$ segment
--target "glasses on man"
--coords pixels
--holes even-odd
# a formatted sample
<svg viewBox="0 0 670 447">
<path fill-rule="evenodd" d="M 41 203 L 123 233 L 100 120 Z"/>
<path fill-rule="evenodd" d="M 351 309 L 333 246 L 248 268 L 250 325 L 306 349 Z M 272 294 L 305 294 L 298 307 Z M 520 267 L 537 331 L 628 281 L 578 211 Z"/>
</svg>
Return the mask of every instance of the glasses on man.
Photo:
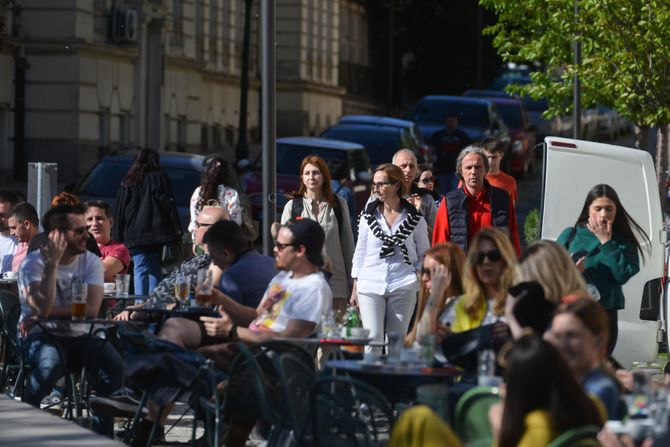
<svg viewBox="0 0 670 447">
<path fill-rule="evenodd" d="M 372 188 L 375 189 L 382 189 L 386 187 L 387 186 L 392 184 L 392 182 L 388 181 L 384 181 L 386 182 L 373 182 L 372 184 Z"/>
<path fill-rule="evenodd" d="M 277 242 L 276 241 L 275 246 L 279 253 L 280 252 L 281 252 L 286 248 L 290 246 L 293 247 L 296 245 L 292 243 L 285 244 Z"/>
<path fill-rule="evenodd" d="M 197 228 L 206 227 L 210 227 L 214 224 L 210 223 L 204 223 L 196 221 L 195 222 L 195 227 Z"/>
<path fill-rule="evenodd" d="M 477 255 L 474 262 L 478 265 L 482 264 L 487 257 L 490 262 L 494 262 L 498 261 L 502 259 L 502 254 L 498 249 L 485 252 L 480 251 Z"/>
</svg>

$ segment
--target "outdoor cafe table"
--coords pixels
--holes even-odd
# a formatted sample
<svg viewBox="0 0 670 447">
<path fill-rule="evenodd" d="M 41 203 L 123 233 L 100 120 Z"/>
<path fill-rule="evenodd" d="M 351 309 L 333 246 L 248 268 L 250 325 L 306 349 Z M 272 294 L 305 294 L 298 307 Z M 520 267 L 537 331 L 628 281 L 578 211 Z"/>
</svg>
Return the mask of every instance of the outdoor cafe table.
<svg viewBox="0 0 670 447">
<path fill-rule="evenodd" d="M 99 314 L 102 319 L 107 316 L 108 309 L 110 301 L 117 302 L 122 300 L 124 307 L 126 306 L 128 301 L 132 301 L 134 303 L 141 302 L 145 302 L 149 297 L 145 295 L 134 295 L 132 294 L 124 296 L 118 296 L 114 293 L 104 294 L 101 305 Z"/>
<path fill-rule="evenodd" d="M 142 307 L 135 309 L 125 309 L 134 312 L 144 313 L 150 316 L 155 315 L 159 316 L 157 326 L 154 332 L 158 333 L 165 320 L 172 317 L 179 317 L 189 319 L 197 322 L 201 316 L 218 317 L 219 315 L 214 309 L 207 307 L 176 307 L 169 309 L 165 307 Z"/>
<path fill-rule="evenodd" d="M 377 388 L 394 403 L 409 402 L 415 399 L 417 386 L 429 384 L 442 383 L 449 385 L 453 384 L 453 379 L 461 374 L 461 369 L 449 365 L 435 368 L 414 364 L 404 364 L 394 365 L 382 362 L 369 363 L 358 360 L 328 360 L 321 375 L 332 375 L 345 374 L 368 383 Z"/>
</svg>

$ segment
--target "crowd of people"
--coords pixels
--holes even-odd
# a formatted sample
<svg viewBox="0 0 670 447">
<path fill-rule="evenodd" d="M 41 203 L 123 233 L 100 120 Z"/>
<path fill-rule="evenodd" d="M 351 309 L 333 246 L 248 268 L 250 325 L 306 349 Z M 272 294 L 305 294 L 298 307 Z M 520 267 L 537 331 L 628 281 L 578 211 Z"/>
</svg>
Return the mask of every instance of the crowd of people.
<svg viewBox="0 0 670 447">
<path fill-rule="evenodd" d="M 297 168 L 301 185 L 292 193 L 274 230 L 274 258 L 255 250 L 253 228 L 230 166 L 218 157 L 210 157 L 200 186 L 192 194 L 188 227 L 194 252 L 165 275 L 163 266 L 168 249 L 182 241 L 182 229 L 167 176 L 160 169 L 158 152 L 140 148 L 131 167 L 122 180 L 114 209 L 103 201 L 81 203 L 67 192 L 54 198 L 53 206 L 40 220 L 33 206 L 12 191 L 0 191 L 0 272 L 18 273 L 17 290 L 21 306 L 19 342 L 31 368 L 22 400 L 34 405 L 54 407 L 63 396 L 64 367 L 78 366 L 83 351 L 92 347 L 99 350 L 95 396 L 91 401 L 95 431 L 111 436 L 113 419 L 108 407 L 118 408 L 118 393 L 127 393 L 123 350 L 96 337 L 54 338 L 63 332 L 76 330 L 58 318 L 69 319 L 74 295 L 85 295 L 87 318 L 99 316 L 105 283 L 113 282 L 116 275 L 132 272 L 134 294 L 147 297 L 145 302 L 117 311 L 115 321 L 149 323 L 153 316 L 143 308 L 175 306 L 175 285 L 185 280 L 196 295 L 199 291 L 198 272 L 206 270 L 215 287 L 209 302 L 217 312 L 194 319 L 173 317 L 163 321 L 155 335 L 160 340 L 212 360 L 219 369 L 227 371 L 235 354 L 233 343 L 262 343 L 277 338 L 307 338 L 317 333 L 324 317 L 334 312 L 340 320 L 348 304 L 356 309 L 374 344 L 365 350 L 378 356 L 390 333 L 399 334 L 410 348 L 428 335 L 443 349 L 448 361 L 455 338 L 486 329 L 492 336 L 471 346 L 472 353 L 493 348 L 504 361 L 498 366 L 506 384 L 505 400 L 488 413 L 499 446 L 545 445 L 563 431 L 587 423 L 602 426 L 604 421 L 623 417 L 622 386 L 608 361 L 617 341 L 617 312 L 625 306 L 622 285 L 638 272 L 647 237 L 609 185 L 594 185 L 573 225 L 562 232 L 557 241 L 536 241 L 521 250 L 515 207 L 518 198 L 514 179 L 499 169 L 504 150 L 494 138 L 471 144 L 450 117 L 447 128 L 433 139 L 437 156 L 435 166 L 419 166 L 414 152 L 403 148 L 373 172 L 370 199 L 355 217 L 353 197 L 339 168 L 315 155 L 306 156 Z M 135 429 L 134 445 L 145 445 L 155 423 L 162 428 L 172 403 L 159 408 L 150 401 L 146 416 Z M 254 421 L 237 421 L 228 434 L 228 445 L 243 445 Z M 465 370 L 456 394 L 474 385 L 470 362 L 462 364 Z M 458 341 L 458 357 L 467 357 Z"/>
</svg>

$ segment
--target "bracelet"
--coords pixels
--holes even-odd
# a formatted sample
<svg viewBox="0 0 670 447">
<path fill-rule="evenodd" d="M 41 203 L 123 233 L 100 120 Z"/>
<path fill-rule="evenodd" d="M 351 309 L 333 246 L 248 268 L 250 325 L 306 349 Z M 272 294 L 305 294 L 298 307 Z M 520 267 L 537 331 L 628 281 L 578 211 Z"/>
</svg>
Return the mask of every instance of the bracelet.
<svg viewBox="0 0 670 447">
<path fill-rule="evenodd" d="M 239 339 L 237 332 L 238 325 L 234 323 L 231 328 L 229 332 L 228 337 L 230 341 L 238 341 Z"/>
</svg>

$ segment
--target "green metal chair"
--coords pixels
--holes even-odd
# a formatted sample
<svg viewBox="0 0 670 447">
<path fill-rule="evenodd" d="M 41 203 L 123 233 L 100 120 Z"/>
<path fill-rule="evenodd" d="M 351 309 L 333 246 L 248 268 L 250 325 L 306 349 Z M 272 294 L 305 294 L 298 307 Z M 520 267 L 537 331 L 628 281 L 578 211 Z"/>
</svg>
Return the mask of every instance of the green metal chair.
<svg viewBox="0 0 670 447">
<path fill-rule="evenodd" d="M 0 294 L 0 313 L 2 316 L 2 325 L 0 329 L 4 345 L 2 364 L 3 362 L 2 372 L 0 376 L 0 391 L 4 391 L 9 381 L 13 381 L 13 386 L 10 395 L 19 397 L 22 395 L 26 373 L 28 368 L 23 356 L 22 352 L 18 345 L 18 334 L 17 327 L 21 311 L 18 297 L 7 291 L 2 291 Z"/>
<path fill-rule="evenodd" d="M 280 357 L 277 366 L 284 396 L 279 423 L 273 432 L 271 439 L 278 445 L 298 444 L 297 435 L 304 425 L 309 409 L 305 403 L 309 401 L 309 393 L 317 378 L 313 364 L 307 364 L 301 359 L 287 352 Z"/>
<path fill-rule="evenodd" d="M 297 438 L 297 444 L 301 446 L 317 446 L 321 447 L 334 446 L 371 446 L 384 445 L 394 423 L 394 416 L 391 404 L 378 390 L 363 382 L 347 377 L 336 376 L 322 378 L 316 381 L 310 392 L 309 407 L 307 411 L 307 418 Z"/>
<path fill-rule="evenodd" d="M 490 446 L 493 442 L 493 435 L 488 420 L 488 412 L 490 407 L 494 404 L 500 401 L 500 397 L 498 388 L 492 387 L 474 387 L 462 395 L 457 404 L 455 412 L 454 424 L 454 428 L 464 445 L 471 446 Z"/>
<path fill-rule="evenodd" d="M 601 445 L 597 438 L 600 428 L 596 426 L 581 426 L 565 431 L 553 440 L 548 447 L 595 447 Z"/>
</svg>

